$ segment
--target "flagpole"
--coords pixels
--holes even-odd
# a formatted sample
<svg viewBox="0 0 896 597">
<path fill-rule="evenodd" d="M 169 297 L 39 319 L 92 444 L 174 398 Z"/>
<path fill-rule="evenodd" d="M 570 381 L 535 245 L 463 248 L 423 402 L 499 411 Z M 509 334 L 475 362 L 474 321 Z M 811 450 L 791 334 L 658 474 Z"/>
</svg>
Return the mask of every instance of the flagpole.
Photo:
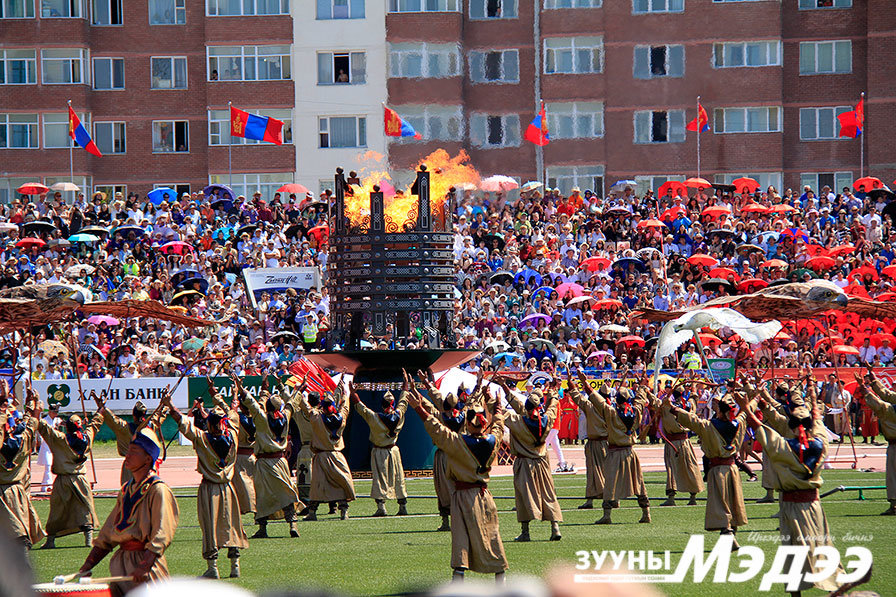
<svg viewBox="0 0 896 597">
<path fill-rule="evenodd" d="M 228 170 L 229 172 L 228 185 L 232 190 L 232 138 L 233 140 L 232 133 L 228 135 L 229 139 L 228 148 Z M 232 102 L 228 101 L 228 113 L 230 114 L 231 124 L 232 129 L 232 113 L 230 109 L 232 108 Z"/>
<path fill-rule="evenodd" d="M 697 163 L 696 170 L 697 178 L 699 178 L 701 174 L 700 151 L 700 139 L 702 128 L 700 117 L 700 104 L 701 96 L 697 96 L 697 130 L 698 134 L 697 139 Z"/>
<path fill-rule="evenodd" d="M 72 139 L 71 120 L 69 125 L 70 133 L 69 131 L 70 139 L 69 143 L 70 163 L 70 181 L 73 185 L 73 153 L 74 139 Z M 73 192 L 73 206 L 77 197 L 77 193 Z M 68 100 L 67 103 L 68 107 L 71 108 L 71 100 Z M 72 118 L 69 116 L 70 120 Z"/>
<path fill-rule="evenodd" d="M 867 128 L 864 121 L 864 112 L 865 110 L 863 101 L 865 96 L 865 92 L 862 92 L 860 98 L 860 103 L 862 104 L 863 112 L 863 116 L 862 129 L 860 135 L 860 178 L 864 177 L 864 141 L 866 134 Z"/>
</svg>

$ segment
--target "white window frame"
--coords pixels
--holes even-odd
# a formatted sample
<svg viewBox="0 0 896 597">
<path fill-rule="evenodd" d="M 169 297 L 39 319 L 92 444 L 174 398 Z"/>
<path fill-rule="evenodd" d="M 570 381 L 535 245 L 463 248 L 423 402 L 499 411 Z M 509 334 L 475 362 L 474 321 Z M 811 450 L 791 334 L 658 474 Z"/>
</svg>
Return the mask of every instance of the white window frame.
<svg viewBox="0 0 896 597">
<path fill-rule="evenodd" d="M 570 139 L 591 139 L 604 137 L 605 132 L 604 123 L 605 106 L 603 102 L 551 102 L 546 104 L 546 109 L 548 128 L 551 140 Z M 566 128 L 567 121 L 574 132 L 571 136 L 560 133 Z M 585 134 L 583 128 L 588 129 L 588 120 L 590 120 L 591 134 Z"/>
<path fill-rule="evenodd" d="M 344 85 L 362 85 L 367 83 L 367 67 L 366 52 L 362 51 L 327 51 L 317 53 L 317 85 L 321 86 Z M 349 62 L 348 73 L 349 81 L 343 82 L 339 82 L 335 81 L 336 73 L 335 58 L 338 57 L 347 57 Z M 322 60 L 328 60 L 331 78 L 335 80 L 325 82 L 321 81 L 321 64 Z M 361 77 L 354 76 L 355 66 L 359 61 L 363 66 L 363 72 Z"/>
<path fill-rule="evenodd" d="M 184 90 L 189 89 L 189 63 L 186 56 L 150 56 L 150 68 L 151 90 L 167 91 L 178 90 Z M 155 87 L 155 78 L 153 74 L 153 68 L 155 60 L 167 60 L 170 62 L 171 76 L 171 87 Z M 177 78 L 176 75 L 177 69 L 175 61 L 180 61 L 181 59 L 184 63 L 184 71 L 185 81 L 183 87 L 176 87 Z"/>
<path fill-rule="evenodd" d="M 819 0 L 799 0 L 798 5 L 799 10 L 817 10 L 840 9 L 845 9 L 852 8 L 853 4 L 852 0 L 831 0 L 831 6 L 818 6 Z"/>
<path fill-rule="evenodd" d="M 544 39 L 543 46 L 544 55 L 542 68 L 545 75 L 554 74 L 598 74 L 604 71 L 604 43 L 603 36 L 581 36 L 563 37 L 549 37 Z M 557 56 L 561 52 L 570 52 L 571 69 L 561 69 Z M 592 53 L 589 59 L 590 70 L 582 70 L 580 64 L 583 54 L 588 52 Z M 598 53 L 595 61 L 594 51 Z"/>
<path fill-rule="evenodd" d="M 471 113 L 470 118 L 470 139 L 472 145 L 479 148 L 490 149 L 513 147 L 521 146 L 521 134 L 520 119 L 518 114 L 501 114 Z M 489 135 L 490 119 L 500 118 L 500 123 L 502 134 L 502 139 L 500 143 L 494 144 L 488 140 Z M 478 128 L 481 123 L 484 135 L 480 139 Z"/>
<path fill-rule="evenodd" d="M 34 0 L 18 0 L 18 7 L 22 13 L 22 16 L 9 16 L 4 9 L 5 3 L 0 1 L 0 19 L 24 19 L 35 18 L 35 4 Z"/>
<path fill-rule="evenodd" d="M 85 48 L 41 48 L 41 83 L 44 85 L 90 85 L 89 68 L 89 51 Z M 48 68 L 47 62 L 70 62 L 68 69 L 69 74 L 73 80 L 75 77 L 74 65 L 76 61 L 79 66 L 79 72 L 81 80 L 68 82 L 54 82 L 45 80 L 48 72 Z M 59 51 L 67 51 L 79 53 L 77 57 L 46 57 L 46 54 L 52 53 Z"/>
<path fill-rule="evenodd" d="M 546 175 L 547 183 L 550 187 L 559 188 L 563 194 L 568 194 L 573 187 L 578 186 L 582 191 L 591 190 L 599 197 L 603 197 L 606 173 L 604 164 L 593 164 L 591 165 L 555 165 L 546 167 Z M 592 188 L 596 178 L 600 178 L 600 188 Z"/>
<path fill-rule="evenodd" d="M 773 133 L 782 132 L 783 107 L 779 106 L 761 106 L 759 107 L 722 107 L 714 109 L 714 118 L 713 133 L 718 134 Z M 756 112 L 766 110 L 767 130 L 749 130 L 750 119 Z M 729 119 L 734 117 L 739 112 L 743 123 L 743 130 L 728 130 L 733 127 L 728 125 Z M 771 124 L 774 119 L 774 128 Z"/>
<path fill-rule="evenodd" d="M 37 50 L 33 48 L 8 48 L 4 49 L 0 49 L 0 76 L 2 79 L 0 86 L 5 85 L 36 85 L 37 81 Z M 12 62 L 25 62 L 26 82 L 22 83 L 11 83 Z M 31 57 L 17 56 L 10 58 L 10 53 L 23 54 L 31 52 Z"/>
<path fill-rule="evenodd" d="M 40 149 L 40 141 L 39 137 L 40 119 L 38 113 L 0 113 L 0 145 L 0 149 Z M 28 146 L 11 146 L 10 141 L 12 137 L 12 126 L 28 126 L 27 132 Z M 23 119 L 28 118 L 27 122 Z"/>
<path fill-rule="evenodd" d="M 227 146 L 228 142 L 223 141 L 225 137 L 230 139 L 229 145 L 235 146 L 240 145 L 254 145 L 267 144 L 259 140 L 237 137 L 230 137 L 230 114 L 227 108 L 207 110 L 208 122 L 208 145 L 213 146 Z M 242 109 L 250 114 L 272 117 L 283 122 L 282 132 L 284 145 L 293 144 L 292 130 L 294 114 L 293 109 L 251 109 L 243 107 Z"/>
<path fill-rule="evenodd" d="M 126 122 L 122 121 L 98 121 L 94 123 L 94 130 L 93 139 L 100 151 L 104 155 L 123 155 L 127 153 L 127 145 Z M 99 129 L 109 126 L 110 134 L 110 147 L 101 147 L 101 138 Z M 118 143 L 122 151 L 116 151 L 116 143 Z"/>
<path fill-rule="evenodd" d="M 411 137 L 388 137 L 391 143 L 416 143 L 434 140 L 460 142 L 464 140 L 465 130 L 463 107 L 458 105 L 452 106 L 419 104 L 421 105 L 396 105 L 391 107 L 421 135 L 422 139 L 415 139 Z M 448 132 L 452 128 L 456 129 L 453 135 Z M 437 120 L 438 126 L 434 125 Z"/>
<path fill-rule="evenodd" d="M 42 19 L 55 18 L 86 18 L 88 11 L 87 0 L 49 0 L 56 2 L 61 5 L 67 5 L 68 10 L 71 12 L 73 8 L 76 9 L 78 14 L 63 15 L 59 14 L 53 15 L 54 7 L 48 2 L 41 0 L 41 11 L 40 15 Z"/>
<path fill-rule="evenodd" d="M 366 115 L 328 115 L 328 116 L 318 116 L 318 149 L 337 149 L 366 148 L 368 143 L 368 138 L 367 119 Z M 356 145 L 345 145 L 333 146 L 330 141 L 330 120 L 334 118 L 352 118 L 356 120 L 355 127 L 355 131 Z M 327 135 L 326 146 L 324 143 L 323 135 Z"/>
<path fill-rule="evenodd" d="M 206 12 L 206 16 L 213 17 L 230 17 L 253 16 L 265 16 L 288 15 L 290 14 L 289 0 L 278 0 L 278 12 L 266 13 L 258 13 L 258 4 L 259 0 L 239 0 L 240 14 L 220 14 L 220 11 L 211 7 L 216 7 L 220 4 L 226 4 L 227 0 L 205 0 Z M 252 8 L 250 12 L 246 12 L 245 7 L 250 3 Z M 304 0 L 292 0 L 299 2 Z"/>
<path fill-rule="evenodd" d="M 76 146 L 70 136 L 68 131 L 69 127 L 69 117 L 68 112 L 46 112 L 41 114 L 41 144 L 44 149 L 67 149 L 71 147 Z M 50 137 L 48 127 L 57 127 L 57 135 L 62 132 L 63 145 L 52 145 L 48 143 Z M 77 111 L 76 114 L 87 131 L 91 131 L 91 118 L 90 113 Z"/>
<path fill-rule="evenodd" d="M 519 53 L 517 49 L 496 49 L 492 50 L 477 50 L 469 52 L 470 74 L 470 78 L 473 84 L 498 84 L 519 83 Z M 501 77 L 496 79 L 490 79 L 486 78 L 486 62 L 487 56 L 495 53 L 501 53 L 501 58 L 500 71 Z M 512 56 L 515 63 L 516 76 L 506 74 L 509 56 Z"/>
<path fill-rule="evenodd" d="M 123 26 L 123 8 L 124 0 L 91 0 L 91 26 L 112 27 Z M 101 23 L 97 22 L 97 7 L 101 4 L 106 7 L 110 22 L 108 23 Z M 119 22 L 111 22 L 114 17 L 114 9 L 117 4 L 117 10 Z"/>
<path fill-rule="evenodd" d="M 681 78 L 685 76 L 686 60 L 684 45 L 678 44 L 662 44 L 658 45 L 636 45 L 633 52 L 633 78 L 641 80 L 648 80 L 658 78 Z M 664 48 L 665 52 L 664 65 L 665 73 L 661 74 L 653 74 L 652 69 L 652 54 L 654 48 Z M 680 72 L 673 74 L 673 54 L 680 54 L 681 65 Z M 646 71 L 645 76 L 639 75 L 638 68 L 640 59 L 639 56 L 646 52 L 646 56 L 642 56 L 645 60 Z"/>
<path fill-rule="evenodd" d="M 732 42 L 725 42 L 715 43 L 713 47 L 712 59 L 712 64 L 713 68 L 759 68 L 771 66 L 782 66 L 782 45 L 780 40 L 754 40 L 756 41 Z M 748 48 L 759 44 L 765 44 L 766 64 L 747 64 Z M 727 53 L 735 48 L 739 48 L 743 60 L 743 64 L 724 64 Z"/>
<path fill-rule="evenodd" d="M 332 20 L 361 19 L 366 18 L 366 0 L 316 0 L 316 20 Z M 346 12 L 346 16 L 335 16 L 337 9 L 337 4 L 345 7 Z M 321 16 L 321 7 L 326 6 L 330 16 Z M 356 4 L 360 4 L 360 14 L 356 14 Z"/>
<path fill-rule="evenodd" d="M 852 188 L 852 184 L 854 179 L 854 173 L 851 171 L 837 171 L 833 172 L 800 172 L 800 189 L 807 184 L 806 180 L 810 178 L 813 180 L 809 185 L 811 189 L 815 192 L 817 197 L 820 194 L 822 185 L 819 180 L 819 176 L 832 176 L 833 180 L 831 192 L 839 193 L 843 187 L 847 187 Z"/>
<path fill-rule="evenodd" d="M 389 0 L 389 13 L 408 13 L 431 12 L 458 12 L 461 10 L 462 0 Z M 415 6 L 420 8 L 414 8 Z"/>
<path fill-rule="evenodd" d="M 189 120 L 173 120 L 152 120 L 151 132 L 152 154 L 186 153 L 190 152 Z M 166 150 L 160 145 L 156 145 L 156 126 L 163 124 L 170 124 L 173 138 L 171 146 L 172 150 Z M 178 151 L 176 144 L 176 132 L 178 124 L 186 124 L 186 133 L 187 147 L 186 151 Z"/>
<path fill-rule="evenodd" d="M 586 8 L 598 8 L 602 7 L 602 0 L 544 0 L 543 6 L 545 10 L 554 10 Z"/>
<path fill-rule="evenodd" d="M 455 44 L 434 44 L 418 42 L 409 42 L 407 43 L 394 43 L 389 45 L 389 76 L 393 78 L 446 78 L 462 76 L 463 72 L 462 60 L 459 46 Z M 417 57 L 420 62 L 420 76 L 410 75 L 405 72 L 407 65 L 405 61 Z M 445 66 L 445 74 L 435 74 L 431 72 L 434 60 L 441 66 Z"/>
<path fill-rule="evenodd" d="M 685 129 L 685 110 L 681 109 L 671 109 L 669 110 L 640 110 L 634 112 L 633 121 L 633 141 L 635 145 L 652 144 L 667 144 L 684 142 L 686 138 Z M 664 141 L 658 141 L 653 139 L 653 113 L 666 113 L 667 130 L 666 133 L 667 139 Z M 647 124 L 649 127 L 649 140 L 639 140 L 638 135 L 639 122 L 645 118 L 645 114 L 649 115 Z M 673 131 L 673 124 L 680 124 L 681 129 Z M 675 123 L 672 122 L 673 118 L 679 122 Z"/>
<path fill-rule="evenodd" d="M 636 175 L 634 178 L 637 184 L 636 194 L 641 197 L 649 190 L 656 192 L 666 181 L 675 181 L 684 182 L 685 178 L 683 175 L 673 174 L 655 174 L 653 175 Z"/>
<path fill-rule="evenodd" d="M 826 75 L 837 74 L 850 74 L 852 70 L 853 53 L 851 40 L 818 40 L 820 41 L 800 42 L 799 47 L 799 62 L 800 76 Z M 830 46 L 831 58 L 831 70 L 820 70 L 819 63 L 819 50 L 823 47 Z M 838 56 L 845 51 L 844 48 L 848 48 L 849 66 L 848 70 L 837 70 Z M 804 52 L 812 51 L 812 61 L 814 65 L 813 70 L 803 70 Z"/>
<path fill-rule="evenodd" d="M 519 13 L 517 0 L 469 0 L 469 16 L 470 20 L 499 20 L 514 19 L 518 18 Z M 500 15 L 490 16 L 487 14 L 488 10 L 488 4 L 491 2 L 499 4 L 498 10 L 500 11 Z"/>
<path fill-rule="evenodd" d="M 648 14 L 684 13 L 685 8 L 685 0 L 632 0 L 632 14 L 637 15 Z M 663 2 L 664 8 L 654 9 L 654 5 L 659 2 Z"/>
<path fill-rule="evenodd" d="M 291 59 L 290 46 L 276 44 L 255 46 L 251 45 L 238 46 L 224 45 L 212 45 L 206 47 L 207 81 L 236 82 L 275 81 L 291 80 Z M 281 78 L 259 78 L 260 68 L 264 61 L 271 58 L 279 58 Z M 220 60 L 235 60 L 239 62 L 240 78 L 221 78 Z M 246 71 L 246 64 L 252 64 L 254 78 L 247 78 Z M 218 70 L 218 79 L 212 79 L 212 73 Z M 225 54 L 218 54 L 213 52 L 223 52 L 226 48 L 229 53 Z"/>
<path fill-rule="evenodd" d="M 148 17 L 150 26 L 182 25 L 186 25 L 186 0 L 150 0 L 150 3 L 154 1 L 161 1 L 168 2 L 172 5 L 173 11 L 172 15 L 173 17 L 173 22 L 153 22 L 153 7 L 148 4 Z"/>
<path fill-rule="evenodd" d="M 92 58 L 92 66 L 93 70 L 92 75 L 93 89 L 99 91 L 122 91 L 126 89 L 125 78 L 125 65 L 123 57 L 95 57 Z M 121 61 L 122 67 L 121 76 L 122 78 L 120 87 L 115 87 L 101 88 L 97 87 L 97 78 L 96 73 L 98 61 L 104 61 L 108 62 L 109 74 L 109 78 L 114 86 L 115 73 L 114 70 L 114 61 Z"/>
<path fill-rule="evenodd" d="M 294 182 L 294 172 L 277 172 L 247 173 L 233 172 L 231 176 L 227 171 L 220 174 L 210 174 L 208 178 L 209 184 L 225 184 L 231 187 L 237 196 L 251 197 L 256 190 L 260 190 L 264 199 L 270 201 L 277 189 L 285 184 Z"/>
<path fill-rule="evenodd" d="M 848 106 L 823 106 L 821 107 L 799 108 L 799 132 L 801 141 L 828 141 L 841 139 L 839 132 L 840 125 L 837 116 L 844 112 L 852 111 L 854 107 Z M 831 137 L 820 136 L 820 128 L 819 124 L 822 111 L 826 112 L 829 110 L 833 111 L 832 122 L 833 128 Z M 814 117 L 815 125 L 815 137 L 805 137 L 803 133 L 803 126 L 804 118 L 810 111 L 815 113 Z"/>
</svg>

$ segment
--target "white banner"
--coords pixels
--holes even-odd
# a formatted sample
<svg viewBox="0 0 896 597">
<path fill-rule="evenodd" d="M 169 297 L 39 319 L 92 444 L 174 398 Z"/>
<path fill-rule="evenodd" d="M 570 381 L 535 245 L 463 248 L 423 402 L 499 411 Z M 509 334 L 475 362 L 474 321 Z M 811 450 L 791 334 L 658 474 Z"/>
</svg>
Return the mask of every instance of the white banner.
<svg viewBox="0 0 896 597">
<path fill-rule="evenodd" d="M 159 405 L 162 393 L 169 386 L 173 388 L 179 378 L 153 378 L 147 377 L 130 379 L 116 378 L 112 380 L 106 379 L 81 379 L 81 386 L 84 392 L 85 406 L 88 413 L 94 411 L 96 407 L 90 397 L 92 390 L 106 402 L 107 408 L 117 413 L 130 414 L 135 404 L 140 400 L 150 412 Z M 52 402 L 60 403 L 60 412 L 82 412 L 77 378 L 64 380 L 34 380 L 33 385 L 45 407 Z M 177 407 L 183 409 L 189 409 L 188 380 L 184 379 L 174 391 L 172 403 Z"/>
<path fill-rule="evenodd" d="M 284 292 L 289 288 L 306 290 L 312 288 L 320 289 L 321 283 L 319 269 L 315 267 L 298 267 L 294 268 L 259 268 L 255 269 L 247 268 L 242 271 L 247 286 L 248 292 L 253 308 L 257 308 L 257 301 L 261 296 L 261 292 Z"/>
</svg>

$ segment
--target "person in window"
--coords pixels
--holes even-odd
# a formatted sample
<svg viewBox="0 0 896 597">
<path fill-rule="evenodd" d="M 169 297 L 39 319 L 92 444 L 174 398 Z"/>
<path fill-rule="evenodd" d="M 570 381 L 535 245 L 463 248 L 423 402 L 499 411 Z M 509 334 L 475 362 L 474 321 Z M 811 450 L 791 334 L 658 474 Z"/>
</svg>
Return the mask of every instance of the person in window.
<svg viewBox="0 0 896 597">
<path fill-rule="evenodd" d="M 340 69 L 338 75 L 337 73 L 336 82 L 339 83 L 349 83 L 350 81 L 348 74 L 344 71 L 345 70 Z"/>
<path fill-rule="evenodd" d="M 211 75 L 210 80 L 215 81 L 216 81 L 220 78 L 218 76 L 218 72 L 216 69 L 212 71 Z"/>
</svg>

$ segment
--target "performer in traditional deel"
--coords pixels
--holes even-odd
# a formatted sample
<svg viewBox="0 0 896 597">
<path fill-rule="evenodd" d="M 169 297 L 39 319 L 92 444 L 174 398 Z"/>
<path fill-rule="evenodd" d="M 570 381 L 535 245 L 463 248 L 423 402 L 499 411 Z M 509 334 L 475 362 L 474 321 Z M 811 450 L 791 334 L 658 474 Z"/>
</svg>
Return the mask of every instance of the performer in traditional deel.
<svg viewBox="0 0 896 597">
<path fill-rule="evenodd" d="M 136 430 L 143 426 L 150 425 L 157 435 L 161 437 L 161 424 L 166 415 L 161 409 L 153 413 L 152 420 L 148 421 L 147 409 L 140 400 L 132 407 L 132 421 L 128 422 L 110 411 L 106 406 L 105 401 L 98 396 L 95 391 L 91 391 L 90 396 L 94 401 L 98 410 L 103 416 L 103 421 L 112 431 L 116 439 L 116 445 L 119 456 L 124 457 L 127 453 L 131 441 Z M 131 479 L 130 473 L 122 463 L 120 479 L 122 485 Z"/>
<path fill-rule="evenodd" d="M 704 484 L 701 472 L 692 443 L 688 438 L 688 430 L 680 425 L 676 417 L 663 401 L 651 395 L 651 406 L 655 409 L 660 420 L 661 435 L 664 441 L 664 462 L 666 470 L 666 499 L 660 506 L 674 506 L 676 493 L 681 491 L 690 495 L 687 505 L 696 505 L 696 495 L 704 490 Z M 694 414 L 696 410 L 696 404 L 680 387 L 671 387 L 669 404 L 673 404 L 681 410 Z"/>
</svg>

